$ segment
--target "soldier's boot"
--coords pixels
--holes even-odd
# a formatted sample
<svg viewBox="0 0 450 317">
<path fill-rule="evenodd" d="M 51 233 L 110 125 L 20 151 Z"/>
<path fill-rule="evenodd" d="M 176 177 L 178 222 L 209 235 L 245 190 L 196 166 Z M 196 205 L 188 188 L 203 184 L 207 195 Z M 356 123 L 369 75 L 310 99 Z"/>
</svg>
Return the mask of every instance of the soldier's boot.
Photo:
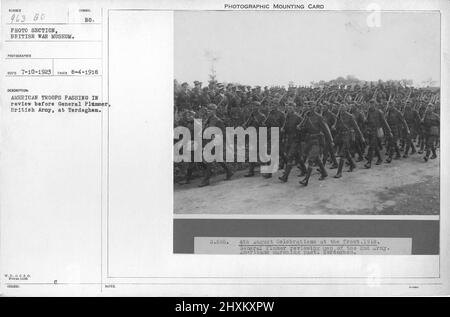
<svg viewBox="0 0 450 317">
<path fill-rule="evenodd" d="M 397 160 L 401 158 L 400 150 L 396 144 L 395 148 L 396 156 L 395 155 L 394 159 Z"/>
<path fill-rule="evenodd" d="M 392 161 L 393 153 L 393 149 L 390 149 L 388 153 L 388 156 L 386 160 L 384 161 L 387 163 L 391 163 Z"/>
<path fill-rule="evenodd" d="M 265 173 L 264 175 L 263 173 L 263 178 L 269 179 L 267 178 L 272 178 L 272 173 Z"/>
<path fill-rule="evenodd" d="M 357 158 L 356 162 L 360 162 L 363 161 L 364 157 L 362 148 L 363 147 L 359 146 L 357 148 L 358 160 Z"/>
<path fill-rule="evenodd" d="M 422 140 L 418 143 L 420 143 L 420 147 L 418 153 L 419 154 L 423 154 L 424 152 L 424 141 Z"/>
<path fill-rule="evenodd" d="M 308 166 L 306 173 L 305 178 L 299 182 L 301 184 L 305 186 L 307 186 L 309 181 L 310 175 L 311 177 L 312 167 L 310 166 Z"/>
<path fill-rule="evenodd" d="M 331 154 L 332 163 L 332 167 L 331 165 L 330 169 L 334 169 L 338 168 L 338 163 L 335 155 L 333 151 Z"/>
<path fill-rule="evenodd" d="M 248 173 L 243 176 L 246 177 L 251 177 L 255 175 L 254 171 L 255 165 L 254 163 L 250 163 L 249 169 Z"/>
<path fill-rule="evenodd" d="M 298 162 L 299 168 L 301 172 L 298 176 L 298 177 L 302 177 L 306 175 L 307 171 L 307 169 L 304 162 L 302 161 L 304 160 L 301 160 Z"/>
<path fill-rule="evenodd" d="M 351 157 L 349 159 L 348 157 L 349 163 L 349 170 L 347 171 L 352 172 L 353 172 L 353 171 L 356 167 L 356 165 Z"/>
<path fill-rule="evenodd" d="M 325 166 L 328 160 L 328 154 L 324 154 L 323 157 L 322 162 Z"/>
<path fill-rule="evenodd" d="M 226 176 L 225 180 L 230 180 L 234 173 L 230 170 L 228 169 L 226 172 Z"/>
<path fill-rule="evenodd" d="M 425 162 L 427 162 L 429 158 L 430 154 L 430 150 L 428 149 L 427 148 L 426 153 L 424 157 Z"/>
<path fill-rule="evenodd" d="M 279 168 L 280 170 L 284 169 L 287 165 L 286 160 L 286 158 L 284 154 L 280 154 L 280 161 Z"/>
<path fill-rule="evenodd" d="M 328 175 L 324 165 L 322 163 L 320 159 L 318 160 L 317 160 L 319 167 L 321 175 L 319 179 L 320 180 L 324 180 Z"/>
<path fill-rule="evenodd" d="M 230 180 L 234 173 L 233 172 L 227 165 L 227 164 L 223 162 L 219 165 L 221 165 L 224 170 L 225 170 L 226 174 L 225 180 Z"/>
<path fill-rule="evenodd" d="M 292 164 L 286 164 L 286 165 L 283 175 L 279 177 L 279 180 L 283 182 L 287 182 L 288 181 L 288 177 L 292 168 Z"/>
<path fill-rule="evenodd" d="M 186 176 L 184 184 L 190 184 L 190 182 L 192 178 L 192 172 L 193 172 L 191 168 L 188 168 L 186 174 Z"/>
<path fill-rule="evenodd" d="M 344 164 L 344 159 L 342 158 L 340 158 L 338 166 L 337 174 L 333 177 L 336 178 L 341 178 L 342 176 L 342 171 Z"/>
<path fill-rule="evenodd" d="M 386 148 L 385 152 L 385 156 L 388 156 L 390 152 L 390 145 L 387 145 Z"/>
<path fill-rule="evenodd" d="M 410 143 L 409 141 L 406 145 L 404 153 L 403 158 L 407 158 L 408 156 L 409 151 L 410 147 Z"/>
<path fill-rule="evenodd" d="M 436 149 L 434 148 L 431 149 L 432 153 L 431 159 L 436 159 L 437 157 L 436 153 Z"/>
<path fill-rule="evenodd" d="M 411 155 L 415 154 L 416 152 L 416 148 L 413 142 L 411 142 L 411 147 L 412 151 L 411 149 Z"/>
<path fill-rule="evenodd" d="M 364 167 L 368 169 L 371 168 L 372 160 L 373 153 L 371 148 L 369 148 L 368 152 L 366 157 L 367 161 L 364 166 Z"/>
<path fill-rule="evenodd" d="M 378 158 L 375 164 L 378 165 L 382 164 L 383 160 L 382 162 L 382 157 L 380 152 L 378 148 L 376 148 L 375 151 L 377 158 Z"/>
<path fill-rule="evenodd" d="M 198 187 L 202 187 L 210 185 L 210 181 L 211 173 L 209 170 L 207 170 L 204 177 Z"/>
</svg>

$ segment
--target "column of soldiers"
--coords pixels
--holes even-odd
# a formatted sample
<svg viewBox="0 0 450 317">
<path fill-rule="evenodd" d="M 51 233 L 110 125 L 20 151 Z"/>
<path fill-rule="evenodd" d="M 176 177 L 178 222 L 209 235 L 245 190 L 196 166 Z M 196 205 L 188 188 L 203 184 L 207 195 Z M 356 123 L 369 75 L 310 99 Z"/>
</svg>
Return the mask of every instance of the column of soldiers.
<svg viewBox="0 0 450 317">
<path fill-rule="evenodd" d="M 190 127 L 196 117 L 206 122 L 204 129 L 211 126 L 218 127 L 224 131 L 226 127 L 255 127 L 257 131 L 259 127 L 278 127 L 280 131 L 280 167 L 284 169 L 283 174 L 279 178 L 281 182 L 287 182 L 292 168 L 296 166 L 300 169 L 300 184 L 307 186 L 314 168 L 320 172 L 319 181 L 328 178 L 327 165 L 332 169 L 337 169 L 334 178 L 342 178 L 345 164 L 351 173 L 356 167 L 356 163 L 366 159 L 365 168 L 372 168 L 373 159 L 376 158 L 375 164 L 389 163 L 416 153 L 425 153 L 423 158 L 425 162 L 437 158 L 436 149 L 439 145 L 439 90 L 398 86 L 369 85 L 349 87 L 336 85 L 318 88 L 306 87 L 267 87 L 212 83 L 205 87 L 197 80 L 191 90 L 186 82 L 182 84 L 180 90 L 175 93 L 175 124 Z M 197 167 L 203 170 L 203 178 L 199 186 L 209 186 L 213 163 L 190 163 L 186 167 L 185 182 L 190 183 L 193 169 Z M 233 172 L 230 163 L 220 163 L 226 174 L 226 180 L 231 179 Z M 255 176 L 256 162 L 249 162 L 247 177 Z M 270 178 L 273 174 L 264 174 L 263 177 Z M 384 147 L 385 161 L 382 153 Z"/>
</svg>

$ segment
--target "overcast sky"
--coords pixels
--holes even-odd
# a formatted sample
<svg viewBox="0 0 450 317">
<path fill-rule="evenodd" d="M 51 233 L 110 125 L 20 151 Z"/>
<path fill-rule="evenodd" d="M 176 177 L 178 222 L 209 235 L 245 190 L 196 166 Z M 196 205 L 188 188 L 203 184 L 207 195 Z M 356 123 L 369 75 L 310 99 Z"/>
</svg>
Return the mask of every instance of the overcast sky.
<svg viewBox="0 0 450 317">
<path fill-rule="evenodd" d="M 381 27 L 367 27 L 367 12 L 300 12 L 296 11 L 274 12 L 225 12 L 202 12 L 175 12 L 174 38 L 175 78 L 192 84 L 193 80 L 207 81 L 211 63 L 205 55 L 205 51 L 213 51 L 219 58 L 215 65 L 219 82 L 236 82 L 252 85 L 287 85 L 290 80 L 297 84 L 307 84 L 311 81 L 328 80 L 341 76 L 352 75 L 364 80 L 412 79 L 416 84 L 431 78 L 439 82 L 440 72 L 440 22 L 438 13 L 381 13 Z"/>
</svg>

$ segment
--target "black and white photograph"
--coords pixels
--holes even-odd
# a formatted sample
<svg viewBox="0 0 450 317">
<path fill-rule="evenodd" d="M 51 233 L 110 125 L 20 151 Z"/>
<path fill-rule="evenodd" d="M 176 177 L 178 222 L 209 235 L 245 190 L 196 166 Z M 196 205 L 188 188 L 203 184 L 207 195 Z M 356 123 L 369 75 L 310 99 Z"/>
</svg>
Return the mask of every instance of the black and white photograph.
<svg viewBox="0 0 450 317">
<path fill-rule="evenodd" d="M 174 214 L 263 215 L 439 215 L 440 191 L 440 12 L 360 11 L 299 12 L 257 12 L 183 11 L 174 13 L 174 128 L 185 130 L 174 134 Z M 270 157 L 250 156 L 250 149 L 259 149 L 264 142 Z M 220 129 L 221 136 L 205 132 L 211 128 Z M 224 141 L 229 131 L 234 131 L 236 138 Z M 236 140 L 240 132 L 245 142 L 239 145 Z M 214 153 L 214 158 L 205 158 L 206 153 Z M 260 129 L 266 129 L 263 137 Z M 228 149 L 232 155 L 225 156 Z"/>
<path fill-rule="evenodd" d="M 440 296 L 449 294 L 449 183 L 448 111 L 450 68 L 450 2 L 446 0 L 329 0 L 310 2 L 299 1 L 179 0 L 57 0 L 1 0 L 0 135 L 0 296 L 177 296 L 164 308 L 172 312 L 273 311 L 286 307 L 269 298 L 289 296 Z M 222 299 L 202 300 L 202 296 Z"/>
</svg>

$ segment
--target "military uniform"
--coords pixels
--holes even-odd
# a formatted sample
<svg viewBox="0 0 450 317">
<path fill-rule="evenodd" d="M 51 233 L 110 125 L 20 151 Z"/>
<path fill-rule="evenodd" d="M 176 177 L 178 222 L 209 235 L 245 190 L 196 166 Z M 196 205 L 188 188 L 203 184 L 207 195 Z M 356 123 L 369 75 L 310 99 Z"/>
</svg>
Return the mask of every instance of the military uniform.
<svg viewBox="0 0 450 317">
<path fill-rule="evenodd" d="M 369 146 L 367 157 L 367 163 L 365 164 L 366 168 L 370 168 L 374 153 L 378 158 L 376 165 L 381 164 L 382 160 L 380 151 L 379 146 L 379 138 L 383 137 L 379 134 L 381 133 L 391 135 L 392 135 L 390 128 L 386 120 L 382 111 L 373 107 L 369 107 L 366 120 L 366 130 L 368 138 Z"/>
<path fill-rule="evenodd" d="M 299 115 L 294 112 L 287 114 L 285 120 L 284 124 L 282 129 L 285 136 L 286 166 L 283 175 L 279 179 L 284 182 L 287 182 L 290 172 L 297 159 L 300 163 L 302 173 L 306 174 L 306 167 L 301 157 L 301 143 L 300 134 L 297 128 L 301 123 L 302 119 Z"/>
<path fill-rule="evenodd" d="M 175 104 L 178 110 L 180 111 L 191 110 L 190 97 L 190 95 L 188 91 L 181 90 L 176 96 L 175 100 Z"/>
<path fill-rule="evenodd" d="M 277 128 L 281 129 L 284 125 L 285 117 L 284 113 L 276 109 L 272 109 L 268 114 L 266 119 L 263 124 L 267 129 L 267 149 L 271 149 L 271 128 Z M 279 130 L 279 141 L 278 139 L 279 148 L 279 158 L 284 159 L 282 152 L 282 136 Z M 264 175 L 265 178 L 269 178 L 273 175 L 268 173 Z"/>
<path fill-rule="evenodd" d="M 337 120 L 337 115 L 332 112 L 328 109 L 325 109 L 322 114 L 328 126 L 333 137 L 333 139 L 336 135 L 335 125 Z M 327 142 L 326 141 L 324 152 L 323 161 L 324 165 L 330 156 L 332 163 L 331 169 L 337 168 L 339 166 L 338 165 L 335 153 L 335 149 Z"/>
<path fill-rule="evenodd" d="M 413 140 L 417 139 L 419 128 L 420 130 L 420 117 L 418 111 L 414 109 L 407 105 L 404 110 L 403 116 L 408 126 L 410 131 L 410 135 L 406 137 L 405 141 L 405 145 L 406 145 L 404 153 L 404 157 L 408 156 L 409 149 L 413 150 L 412 151 L 411 154 L 415 154 L 416 150 Z"/>
<path fill-rule="evenodd" d="M 365 147 L 365 143 L 363 142 L 362 141 L 361 137 L 357 134 L 355 137 L 354 148 L 355 146 L 355 151 L 358 155 L 357 163 L 363 160 L 364 158 Z M 365 119 L 364 115 L 361 110 L 360 110 L 356 107 L 354 107 L 352 111 L 355 120 L 359 127 L 361 132 L 365 131 Z"/>
<path fill-rule="evenodd" d="M 189 184 L 192 178 L 193 171 L 194 171 L 196 167 L 196 163 L 194 160 L 194 153 L 195 147 L 200 145 L 195 144 L 193 138 L 194 140 L 194 120 L 193 115 L 196 113 L 192 112 L 188 112 L 193 116 L 191 118 L 185 118 L 180 122 L 182 126 L 183 126 L 189 129 L 191 137 L 191 140 L 189 140 L 189 145 L 188 147 L 190 151 L 190 158 L 191 158 L 190 162 L 184 162 L 185 167 L 186 171 L 185 180 L 185 184 Z"/>
<path fill-rule="evenodd" d="M 210 115 L 205 124 L 204 129 L 211 127 L 216 127 L 221 130 L 223 135 L 225 135 L 225 129 L 226 127 L 224 122 L 214 114 Z M 209 185 L 209 181 L 212 174 L 212 163 L 204 161 L 201 164 L 204 169 L 204 176 L 202 181 L 199 187 L 201 187 Z M 226 172 L 226 180 L 229 180 L 233 174 L 231 170 L 225 162 L 218 162 Z M 208 106 L 211 109 L 217 110 L 217 106 L 212 107 Z M 224 155 L 224 153 L 221 154 Z"/>
<path fill-rule="evenodd" d="M 207 90 L 207 87 L 204 88 L 202 92 L 200 98 L 200 103 L 201 107 L 205 107 L 209 104 L 211 103 L 211 98 Z"/>
<path fill-rule="evenodd" d="M 191 92 L 190 97 L 190 101 L 192 110 L 197 111 L 200 109 L 202 102 L 202 91 L 197 87 L 195 87 Z"/>
<path fill-rule="evenodd" d="M 427 110 L 424 115 L 424 117 L 422 121 L 424 130 L 424 134 L 426 142 L 426 153 L 424 159 L 427 162 L 430 155 L 430 151 L 433 154 L 431 159 L 435 159 L 437 157 L 436 153 L 435 142 L 439 136 L 440 116 L 430 110 Z"/>
<path fill-rule="evenodd" d="M 338 115 L 336 125 L 337 138 L 336 142 L 338 147 L 338 156 L 340 157 L 337 174 L 336 174 L 335 178 L 340 178 L 342 175 L 342 171 L 345 157 L 349 161 L 350 170 L 348 171 L 352 171 L 356 166 L 350 154 L 350 149 L 351 145 L 355 140 L 355 134 L 359 136 L 360 139 L 364 141 L 364 138 L 360 129 L 359 128 L 357 123 L 352 114 L 344 110 L 341 110 Z"/>
<path fill-rule="evenodd" d="M 418 153 L 421 154 L 423 153 L 425 146 L 426 140 L 425 133 L 423 125 L 423 120 L 426 108 L 426 106 L 425 105 L 421 105 L 418 111 L 420 119 L 421 119 L 419 127 L 419 149 Z"/>
<path fill-rule="evenodd" d="M 267 118 L 258 110 L 260 109 L 256 109 L 251 112 L 249 117 L 244 125 L 244 128 L 250 127 L 254 127 L 256 129 L 257 133 L 257 143 L 256 145 L 252 144 L 249 144 L 249 146 L 256 146 L 256 150 L 260 149 L 259 148 L 259 135 L 258 131 L 259 127 L 263 126 L 264 122 Z M 249 162 L 249 170 L 245 177 L 249 177 L 254 176 L 254 170 L 256 166 L 256 162 Z"/>
<path fill-rule="evenodd" d="M 392 159 L 394 151 L 397 153 L 395 159 L 399 159 L 401 155 L 400 154 L 400 150 L 398 144 L 399 139 L 402 135 L 402 131 L 405 130 L 406 133 L 409 134 L 409 129 L 405 120 L 401 112 L 397 108 L 390 106 L 387 111 L 386 116 L 386 120 L 391 130 L 392 136 L 389 140 L 387 149 L 388 155 L 386 162 L 390 163 Z"/>
<path fill-rule="evenodd" d="M 306 176 L 300 183 L 307 187 L 312 170 L 312 167 L 315 162 L 318 165 L 321 173 L 319 180 L 325 179 L 328 175 L 321 159 L 320 159 L 326 140 L 331 144 L 334 142 L 328 126 L 321 115 L 314 111 L 309 111 L 306 115 L 305 119 L 299 128 L 301 132 L 305 134 L 306 138 L 306 147 L 305 152 L 307 157 L 308 165 Z"/>
</svg>

